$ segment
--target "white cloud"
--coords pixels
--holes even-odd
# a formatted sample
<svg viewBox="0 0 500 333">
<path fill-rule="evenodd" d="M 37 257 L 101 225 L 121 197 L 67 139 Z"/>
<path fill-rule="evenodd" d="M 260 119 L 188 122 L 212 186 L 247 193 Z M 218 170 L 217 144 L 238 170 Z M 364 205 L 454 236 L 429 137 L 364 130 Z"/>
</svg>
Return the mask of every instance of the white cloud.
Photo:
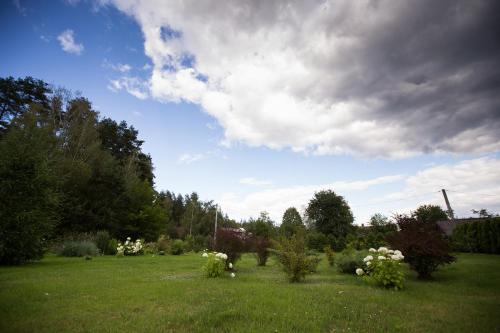
<svg viewBox="0 0 500 333">
<path fill-rule="evenodd" d="M 145 99 L 149 96 L 149 92 L 147 83 L 139 78 L 135 77 L 129 77 L 125 76 L 118 79 L 112 80 L 109 81 L 107 88 L 114 92 L 117 92 L 121 90 L 124 90 L 136 97 L 140 99 Z"/>
<path fill-rule="evenodd" d="M 255 186 L 267 186 L 272 185 L 272 182 L 268 180 L 261 180 L 251 177 L 247 177 L 239 180 L 240 185 L 241 184 Z"/>
<path fill-rule="evenodd" d="M 397 182 L 404 178 L 400 175 L 391 175 L 368 180 L 356 181 L 340 181 L 327 184 L 304 186 L 297 186 L 282 188 L 270 189 L 254 192 L 244 197 L 239 197 L 232 193 L 226 193 L 221 197 L 219 201 L 223 210 L 230 216 L 237 219 L 244 219 L 258 215 L 260 211 L 266 211 L 270 214 L 271 218 L 279 224 L 281 221 L 282 215 L 287 208 L 293 206 L 300 210 L 303 210 L 316 191 L 331 189 L 340 195 L 346 195 L 346 193 L 365 190 L 373 186 Z"/>
<path fill-rule="evenodd" d="M 66 29 L 68 30 L 63 31 L 57 38 L 62 48 L 65 52 L 71 53 L 79 55 L 83 52 L 84 48 L 83 44 L 79 43 L 76 43 L 74 37 L 74 31 L 70 29 Z"/>
<path fill-rule="evenodd" d="M 177 161 L 180 164 L 190 164 L 194 162 L 200 161 L 207 158 L 208 156 L 207 154 L 201 153 L 195 154 L 185 153 L 180 156 L 179 157 Z"/>
<path fill-rule="evenodd" d="M 230 216 L 237 219 L 244 219 L 257 216 L 260 211 L 266 210 L 277 223 L 281 222 L 282 215 L 287 208 L 293 206 L 303 211 L 315 192 L 326 189 L 332 189 L 338 194 L 344 196 L 352 208 L 357 224 L 366 223 L 374 213 L 382 213 L 388 216 L 398 213 L 408 213 L 423 204 L 436 204 L 446 209 L 441 189 L 446 189 L 452 207 L 457 217 L 464 217 L 471 216 L 471 209 L 485 208 L 493 212 L 500 213 L 500 159 L 486 157 L 476 159 L 466 160 L 453 164 L 438 165 L 426 168 L 410 176 L 395 175 L 360 181 L 340 181 L 329 184 L 305 186 L 297 186 L 257 191 L 244 196 L 238 196 L 233 193 L 224 193 L 218 201 L 223 209 Z M 383 189 L 373 191 L 369 190 L 376 185 L 401 183 L 403 190 L 383 195 Z"/>
<path fill-rule="evenodd" d="M 487 88 L 476 95 L 483 82 L 480 73 L 491 73 L 487 66 L 496 64 L 494 58 L 476 57 L 467 52 L 468 58 L 460 62 L 459 54 L 447 51 L 446 42 L 455 42 L 463 48 L 464 29 L 473 23 L 483 29 L 481 15 L 489 13 L 487 7 L 460 2 L 461 11 L 450 10 L 445 3 L 429 16 L 429 3 L 383 1 L 326 1 L 322 2 L 248 1 L 169 1 L 167 6 L 162 0 L 113 0 L 117 7 L 135 18 L 141 27 L 145 39 L 144 48 L 153 65 L 149 85 L 151 97 L 164 102 L 187 102 L 199 104 L 203 110 L 215 118 L 225 132 L 225 143 L 243 142 L 251 146 L 289 147 L 295 151 L 311 151 L 317 154 L 359 154 L 367 156 L 403 157 L 424 152 L 500 151 L 498 108 L 497 99 L 489 97 Z M 433 27 L 448 33 L 435 35 Z M 482 46 L 493 42 L 480 40 Z"/>
<path fill-rule="evenodd" d="M 448 164 L 433 166 L 425 169 L 406 179 L 403 191 L 392 193 L 379 199 L 383 202 L 389 200 L 399 201 L 409 197 L 412 203 L 411 210 L 419 205 L 428 203 L 437 204 L 446 209 L 441 189 L 447 190 L 447 194 L 451 205 L 457 216 L 462 217 L 471 215 L 471 209 L 486 208 L 495 212 L 500 212 L 500 159 L 485 157 L 481 158 L 461 161 L 455 164 Z M 409 211 L 404 208 L 408 203 L 404 206 L 398 207 L 397 212 Z M 427 197 L 424 201 L 422 197 Z"/>
</svg>

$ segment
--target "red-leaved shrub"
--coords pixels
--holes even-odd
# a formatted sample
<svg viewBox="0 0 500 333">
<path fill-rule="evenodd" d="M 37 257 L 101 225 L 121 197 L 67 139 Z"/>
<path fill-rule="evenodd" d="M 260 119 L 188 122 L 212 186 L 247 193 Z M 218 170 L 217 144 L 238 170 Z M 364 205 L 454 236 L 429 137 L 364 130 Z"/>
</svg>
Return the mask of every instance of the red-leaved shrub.
<svg viewBox="0 0 500 333">
<path fill-rule="evenodd" d="M 222 228 L 217 230 L 215 248 L 216 251 L 224 253 L 229 257 L 226 261 L 226 269 L 228 269 L 229 263 L 235 264 L 236 261 L 240 259 L 242 253 L 246 251 L 248 246 L 248 238 L 247 233 L 239 229 L 231 228 Z"/>
<path fill-rule="evenodd" d="M 391 246 L 402 251 L 405 259 L 412 269 L 416 271 L 419 279 L 429 279 L 434 271 L 441 265 L 452 263 L 456 258 L 451 255 L 451 248 L 438 226 L 433 222 L 426 222 L 420 221 L 415 218 L 404 215 L 399 215 L 395 217 L 400 231 L 391 234 L 387 239 Z"/>
</svg>

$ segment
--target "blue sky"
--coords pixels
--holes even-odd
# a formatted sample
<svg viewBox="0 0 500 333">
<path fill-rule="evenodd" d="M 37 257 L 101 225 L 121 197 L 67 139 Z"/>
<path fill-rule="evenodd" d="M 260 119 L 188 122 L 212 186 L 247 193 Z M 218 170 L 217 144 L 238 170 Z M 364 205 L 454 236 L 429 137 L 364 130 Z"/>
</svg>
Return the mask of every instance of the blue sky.
<svg viewBox="0 0 500 333">
<path fill-rule="evenodd" d="M 277 26 L 274 20 L 260 21 L 259 9 L 250 9 L 244 25 L 239 17 L 229 18 L 224 8 L 210 7 L 203 10 L 186 4 L 180 10 L 176 1 L 170 3 L 115 1 L 19 1 L 2 1 L 0 15 L 0 41 L 2 45 L 0 75 L 17 77 L 32 76 L 83 93 L 103 116 L 125 121 L 138 129 L 146 152 L 151 154 L 155 168 L 157 190 L 169 190 L 179 193 L 198 192 L 203 199 L 213 199 L 232 217 L 239 219 L 254 216 L 266 209 L 279 224 L 283 210 L 292 205 L 302 210 L 315 191 L 329 188 L 346 197 L 359 223 L 365 223 L 371 214 L 379 212 L 389 215 L 415 208 L 423 202 L 445 205 L 438 191 L 447 187 L 452 205 L 460 216 L 469 215 L 470 209 L 486 207 L 493 211 L 500 211 L 500 178 L 498 110 L 498 101 L 493 101 L 493 112 L 479 106 L 476 117 L 490 119 L 487 123 L 472 122 L 444 108 L 432 113 L 430 103 L 413 100 L 422 83 L 401 87 L 394 79 L 404 76 L 428 85 L 443 82 L 443 76 L 415 76 L 413 69 L 423 67 L 399 56 L 402 63 L 411 63 L 401 69 L 385 62 L 371 64 L 359 50 L 364 49 L 375 60 L 381 51 L 370 45 L 381 36 L 361 30 L 352 39 L 360 45 L 353 48 L 335 40 L 315 39 L 313 35 L 301 41 L 306 28 L 291 33 L 297 43 L 282 46 L 280 40 L 289 38 L 286 21 Z M 448 68 L 446 75 L 460 75 L 440 53 L 432 51 L 426 64 L 432 63 L 437 74 L 440 66 Z M 353 88 L 348 84 L 359 79 L 356 72 L 345 70 L 346 59 L 339 50 L 352 53 L 352 67 L 364 69 L 363 81 Z M 304 8 L 305 22 L 321 22 L 317 8 Z M 402 96 L 396 105 L 381 97 L 395 92 Z M 471 94 L 462 105 L 476 103 L 479 97 Z M 374 78 L 377 86 L 389 87 L 380 92 L 367 83 Z M 382 67 L 391 75 L 390 81 L 376 71 Z M 359 8 L 352 8 L 346 15 L 363 15 Z M 221 21 L 235 32 L 225 31 L 219 27 Z M 310 28 L 320 32 L 326 27 L 319 25 Z M 443 98 L 455 98 L 442 91 Z M 265 10 L 271 17 L 274 9 Z M 426 96 L 427 102 L 436 96 Z"/>
</svg>

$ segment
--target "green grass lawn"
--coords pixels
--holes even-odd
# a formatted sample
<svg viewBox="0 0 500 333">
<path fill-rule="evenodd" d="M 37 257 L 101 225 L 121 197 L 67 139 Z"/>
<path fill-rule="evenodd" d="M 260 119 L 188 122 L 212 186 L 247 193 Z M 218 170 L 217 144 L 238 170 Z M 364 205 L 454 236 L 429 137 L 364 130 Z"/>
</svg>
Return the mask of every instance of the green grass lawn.
<svg viewBox="0 0 500 333">
<path fill-rule="evenodd" d="M 277 265 L 272 260 L 267 267 L 256 267 L 253 255 L 246 255 L 237 265 L 237 278 L 208 279 L 203 277 L 200 268 L 205 261 L 200 255 L 189 254 L 181 256 L 98 257 L 86 262 L 83 258 L 62 258 L 49 256 L 40 262 L 18 267 L 0 267 L 0 332 L 291 332 L 500 332 L 500 255 L 459 254 L 457 262 L 437 272 L 433 282 L 418 282 L 410 272 L 404 291 L 395 292 L 367 285 L 359 278 L 338 273 L 323 260 L 316 274 L 307 277 L 305 283 L 289 284 Z"/>
</svg>

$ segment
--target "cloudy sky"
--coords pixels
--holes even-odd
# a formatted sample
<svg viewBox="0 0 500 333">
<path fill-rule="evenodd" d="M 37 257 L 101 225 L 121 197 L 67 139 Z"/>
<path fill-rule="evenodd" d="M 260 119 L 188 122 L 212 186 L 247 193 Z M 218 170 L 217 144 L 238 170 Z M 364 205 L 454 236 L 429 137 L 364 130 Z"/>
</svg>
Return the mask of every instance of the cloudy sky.
<svg viewBox="0 0 500 333">
<path fill-rule="evenodd" d="M 331 189 L 346 198 L 353 210 L 357 223 L 365 223 L 372 213 L 380 212 L 388 215 L 413 209 L 424 202 L 444 205 L 439 189 L 446 188 L 452 205 L 459 216 L 469 216 L 471 209 L 485 208 L 500 212 L 500 20 L 500 1 L 254 1 L 168 1 L 96 0 L 34 1 L 16 0 L 0 2 L 1 76 L 32 76 L 79 91 L 90 98 L 102 115 L 126 121 L 137 128 L 155 164 L 157 189 L 186 193 L 196 190 L 203 199 L 213 199 L 234 219 L 248 218 L 266 209 L 279 224 L 284 210 L 291 205 L 302 209 L 317 190 Z"/>
</svg>

